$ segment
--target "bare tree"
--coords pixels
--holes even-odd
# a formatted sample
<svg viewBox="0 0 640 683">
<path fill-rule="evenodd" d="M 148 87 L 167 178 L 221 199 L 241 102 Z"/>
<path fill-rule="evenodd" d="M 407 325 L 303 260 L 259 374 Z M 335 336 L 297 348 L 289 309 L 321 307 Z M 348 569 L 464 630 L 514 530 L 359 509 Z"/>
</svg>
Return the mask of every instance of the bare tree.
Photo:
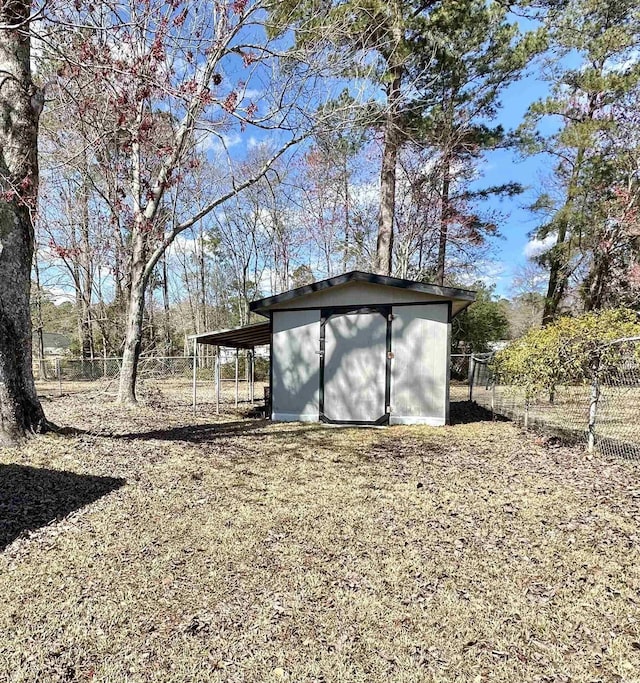
<svg viewBox="0 0 640 683">
<path fill-rule="evenodd" d="M 58 17 L 50 16 L 57 30 L 39 37 L 53 57 L 61 52 L 67 66 L 58 78 L 68 93 L 72 89 L 68 84 L 101 78 L 101 93 L 84 85 L 73 91 L 83 98 L 81 108 L 96 127 L 94 145 L 116 147 L 124 158 L 126 184 L 118 186 L 128 218 L 126 228 L 127 255 L 126 318 L 119 395 L 120 403 L 135 403 L 136 370 L 142 342 L 142 326 L 147 286 L 157 263 L 178 235 L 195 225 L 217 207 L 260 180 L 279 158 L 309 134 L 313 110 L 318 108 L 317 74 L 306 58 L 314 52 L 287 55 L 285 64 L 280 62 L 276 43 L 267 38 L 262 24 L 269 4 L 261 0 L 226 0 L 213 4 L 201 0 L 151 1 L 143 4 L 124 0 L 107 6 L 101 3 L 76 10 L 65 6 Z M 213 137 L 227 166 L 226 176 L 196 206 L 185 190 L 184 176 L 199 140 Z M 226 141 L 229 131 L 249 129 L 272 132 L 273 152 L 259 167 L 249 169 L 228 153 Z M 170 129 L 170 135 L 154 146 L 159 123 Z M 261 99 L 255 103 L 248 84 L 262 91 Z M 166 205 L 173 207 L 170 221 L 166 219 Z M 64 41 L 60 43 L 60 26 L 65 26 Z"/>
</svg>

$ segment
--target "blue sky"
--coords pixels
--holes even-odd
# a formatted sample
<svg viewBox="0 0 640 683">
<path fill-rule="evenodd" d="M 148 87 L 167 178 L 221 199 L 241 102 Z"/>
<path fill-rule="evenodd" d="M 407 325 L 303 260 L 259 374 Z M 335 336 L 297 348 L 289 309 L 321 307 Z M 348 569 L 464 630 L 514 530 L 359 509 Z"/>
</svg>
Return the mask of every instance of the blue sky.
<svg viewBox="0 0 640 683">
<path fill-rule="evenodd" d="M 530 240 L 529 233 L 536 227 L 535 218 L 526 208 L 535 199 L 542 178 L 549 175 L 552 170 L 552 160 L 544 156 L 522 158 L 516 150 L 502 149 L 486 154 L 486 162 L 481 169 L 482 176 L 477 182 L 479 188 L 517 181 L 526 189 L 522 195 L 509 198 L 492 198 L 483 203 L 483 208 L 497 211 L 503 219 L 499 225 L 500 238 L 493 240 L 490 258 L 477 262 L 477 277 L 488 284 L 495 284 L 497 294 L 503 296 L 513 296 L 512 286 L 513 278 L 527 261 L 525 249 Z M 496 119 L 489 124 L 501 124 L 506 131 L 511 131 L 519 125 L 531 103 L 548 95 L 550 84 L 540 79 L 540 65 L 536 59 L 521 79 L 511 84 L 503 93 L 501 99 L 502 106 Z M 244 134 L 234 129 L 224 136 L 229 147 L 233 147 L 232 156 L 242 157 L 251 147 L 273 135 L 250 126 Z M 248 84 L 252 95 L 246 98 L 245 106 L 250 99 L 262 104 L 260 75 L 256 73 L 258 82 Z M 230 83 L 239 78 L 246 77 L 246 68 L 233 64 L 228 74 Z M 523 33 L 536 28 L 536 22 L 519 17 L 513 17 Z M 214 148 L 212 152 L 221 151 Z"/>
<path fill-rule="evenodd" d="M 510 198 L 488 200 L 485 206 L 493 208 L 504 214 L 505 221 L 500 225 L 501 239 L 495 241 L 494 246 L 495 263 L 487 267 L 496 284 L 496 293 L 505 296 L 512 294 L 510 290 L 514 275 L 526 262 L 525 248 L 529 240 L 529 234 L 536 224 L 533 216 L 525 207 L 532 202 L 536 195 L 542 178 L 552 171 L 551 160 L 543 155 L 524 158 L 515 150 L 501 149 L 487 154 L 487 163 L 483 170 L 482 186 L 496 185 L 507 182 L 519 182 L 525 189 L 524 194 Z M 510 85 L 501 98 L 502 104 L 496 123 L 502 124 L 505 130 L 512 130 L 520 124 L 529 105 L 536 100 L 546 97 L 548 93 L 548 84 L 540 80 L 533 73 Z"/>
<path fill-rule="evenodd" d="M 534 217 L 525 207 L 533 201 L 541 179 L 551 171 L 551 160 L 542 156 L 522 159 L 515 150 L 502 149 L 486 154 L 486 162 L 482 168 L 482 177 L 478 182 L 479 188 L 510 182 L 517 182 L 525 187 L 525 193 L 516 197 L 500 199 L 491 199 L 484 203 L 486 208 L 497 210 L 505 219 L 499 226 L 501 238 L 493 241 L 491 259 L 477 263 L 477 276 L 486 282 L 496 284 L 496 293 L 502 296 L 512 296 L 512 282 L 515 274 L 526 262 L 525 248 L 529 240 L 528 235 L 535 226 Z M 508 131 L 518 126 L 531 103 L 546 96 L 548 92 L 548 84 L 539 79 L 539 71 L 535 63 L 529 73 L 506 89 L 501 98 L 502 106 L 494 123 L 499 123 Z M 233 128 L 222 135 L 233 157 L 242 158 L 250 148 L 260 141 L 267 139 L 274 134 L 249 126 L 245 133 Z M 226 64 L 225 85 L 230 89 L 235 86 L 235 81 L 247 79 L 247 69 L 236 61 Z M 262 74 L 257 73 L 255 79 L 250 79 L 245 94 L 245 107 L 250 100 L 260 103 L 264 95 Z M 223 150 L 219 139 L 212 138 L 201 142 L 203 151 L 209 152 L 212 160 Z M 533 27 L 530 23 L 520 19 L 521 29 L 525 31 Z"/>
</svg>

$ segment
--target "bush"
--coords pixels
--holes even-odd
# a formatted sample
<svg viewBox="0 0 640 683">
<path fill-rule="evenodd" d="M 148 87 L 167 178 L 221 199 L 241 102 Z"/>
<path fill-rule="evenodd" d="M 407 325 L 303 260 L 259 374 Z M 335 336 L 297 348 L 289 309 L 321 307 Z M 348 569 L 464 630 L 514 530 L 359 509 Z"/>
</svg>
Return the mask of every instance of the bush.
<svg viewBox="0 0 640 683">
<path fill-rule="evenodd" d="M 619 366 L 622 360 L 623 350 L 619 345 L 607 345 L 607 343 L 621 338 L 640 336 L 640 325 L 636 313 L 628 309 L 612 309 L 593 313 L 588 313 L 573 317 L 565 316 L 544 328 L 532 330 L 495 355 L 493 367 L 498 382 L 517 385 L 525 390 L 526 398 L 530 400 L 543 393 L 547 393 L 552 397 L 558 385 L 589 382 L 593 376 L 594 370 L 610 369 Z"/>
</svg>

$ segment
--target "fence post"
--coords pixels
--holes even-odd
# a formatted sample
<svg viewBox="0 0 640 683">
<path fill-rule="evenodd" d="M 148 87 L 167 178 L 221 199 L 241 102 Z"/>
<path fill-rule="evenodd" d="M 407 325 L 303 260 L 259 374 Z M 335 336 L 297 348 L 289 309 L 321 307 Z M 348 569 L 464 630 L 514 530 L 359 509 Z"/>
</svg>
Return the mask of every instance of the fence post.
<svg viewBox="0 0 640 683">
<path fill-rule="evenodd" d="M 588 452 L 591 453 L 594 451 L 596 439 L 596 424 L 597 410 L 600 394 L 600 387 L 598 379 L 598 362 L 595 360 L 592 366 L 593 376 L 591 387 L 591 391 L 589 411 L 588 432 Z"/>
<path fill-rule="evenodd" d="M 469 401 L 471 402 L 473 399 L 473 388 L 475 372 L 475 359 L 472 353 L 470 360 L 469 367 Z"/>
<path fill-rule="evenodd" d="M 249 400 L 253 406 L 254 401 L 255 389 L 254 385 L 255 381 L 255 347 L 249 351 L 249 373 L 250 377 L 249 394 Z"/>
<path fill-rule="evenodd" d="M 492 420 L 495 420 L 495 395 L 496 391 L 495 384 L 495 377 L 496 376 L 492 377 L 492 385 L 491 404 Z"/>
<path fill-rule="evenodd" d="M 59 396 L 62 396 L 62 387 L 61 372 L 61 368 L 60 359 L 56 358 L 55 364 L 56 370 L 56 375 L 58 380 Z"/>
<path fill-rule="evenodd" d="M 527 399 L 525 400 L 524 413 L 524 428 L 527 429 L 529 425 L 529 400 Z"/>
</svg>

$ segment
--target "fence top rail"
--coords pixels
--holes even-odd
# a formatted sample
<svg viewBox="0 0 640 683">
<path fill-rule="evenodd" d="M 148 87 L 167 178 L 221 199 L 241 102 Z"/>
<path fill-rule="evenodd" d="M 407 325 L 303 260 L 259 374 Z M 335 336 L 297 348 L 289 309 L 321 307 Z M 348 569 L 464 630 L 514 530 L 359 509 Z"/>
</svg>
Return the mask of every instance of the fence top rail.
<svg viewBox="0 0 640 683">
<path fill-rule="evenodd" d="M 104 361 L 122 361 L 123 357 L 113 356 L 99 356 L 97 355 L 92 358 L 70 357 L 66 356 L 60 357 L 56 357 L 34 358 L 34 362 L 47 361 L 55 361 L 57 360 L 65 362 L 104 363 Z M 192 355 L 182 355 L 178 356 L 140 356 L 139 362 L 158 361 L 178 361 L 191 360 L 195 357 Z M 221 356 L 232 358 L 235 356 L 230 353 L 221 352 Z M 198 355 L 198 360 L 207 357 Z"/>
<path fill-rule="evenodd" d="M 494 352 L 486 352 L 488 353 L 475 354 L 471 354 L 471 358 L 475 361 L 482 363 L 485 363 L 489 361 L 494 356 Z"/>
<path fill-rule="evenodd" d="M 630 342 L 636 342 L 640 341 L 640 336 L 634 336 L 630 337 L 626 337 L 617 339 L 603 343 L 603 346 L 611 346 L 617 344 L 625 343 Z"/>
</svg>

